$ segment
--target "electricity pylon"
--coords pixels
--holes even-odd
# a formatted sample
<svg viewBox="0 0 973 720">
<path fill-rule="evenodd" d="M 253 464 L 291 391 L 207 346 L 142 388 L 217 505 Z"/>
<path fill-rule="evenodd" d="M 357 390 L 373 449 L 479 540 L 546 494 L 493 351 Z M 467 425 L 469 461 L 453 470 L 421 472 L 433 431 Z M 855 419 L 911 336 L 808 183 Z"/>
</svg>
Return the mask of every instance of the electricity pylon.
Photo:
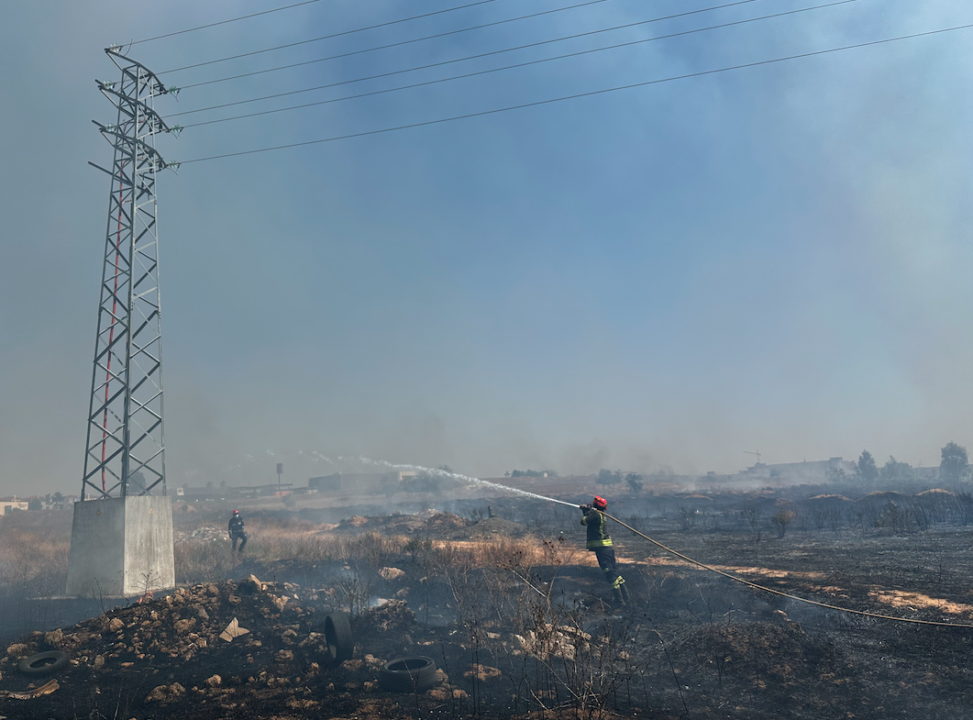
<svg viewBox="0 0 973 720">
<path fill-rule="evenodd" d="M 155 134 L 173 132 L 154 110 L 154 98 L 171 93 L 147 67 L 120 54 L 118 45 L 105 51 L 121 72 L 120 82 L 98 82 L 99 89 L 117 108 L 116 124 L 106 125 L 93 121 L 113 149 L 114 157 L 111 171 L 89 163 L 111 176 L 111 186 L 91 390 L 81 500 L 166 493 L 161 331 L 161 307 L 155 179 L 166 164 L 154 146 Z"/>
</svg>

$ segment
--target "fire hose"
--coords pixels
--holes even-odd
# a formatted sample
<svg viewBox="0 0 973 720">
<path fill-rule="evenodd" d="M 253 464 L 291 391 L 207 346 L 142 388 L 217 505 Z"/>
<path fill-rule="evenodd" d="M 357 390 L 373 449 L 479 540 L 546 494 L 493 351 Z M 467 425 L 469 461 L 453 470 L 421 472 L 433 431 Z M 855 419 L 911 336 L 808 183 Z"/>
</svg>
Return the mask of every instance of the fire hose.
<svg viewBox="0 0 973 720">
<path fill-rule="evenodd" d="M 877 619 L 908 623 L 920 625 L 962 629 L 973 629 L 973 624 L 953 623 L 904 618 L 865 611 L 851 609 L 805 598 L 758 584 L 701 562 L 668 547 L 606 512 L 602 511 L 605 516 L 666 552 L 690 564 L 751 588 L 799 602 L 839 612 Z"/>
</svg>

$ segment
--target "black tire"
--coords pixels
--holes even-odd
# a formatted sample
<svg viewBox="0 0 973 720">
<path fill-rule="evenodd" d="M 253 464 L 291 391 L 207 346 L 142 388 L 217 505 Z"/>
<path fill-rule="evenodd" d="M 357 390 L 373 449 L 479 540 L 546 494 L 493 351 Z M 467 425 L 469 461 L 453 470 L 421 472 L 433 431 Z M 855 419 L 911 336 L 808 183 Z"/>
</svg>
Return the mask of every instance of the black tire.
<svg viewBox="0 0 973 720">
<path fill-rule="evenodd" d="M 343 612 L 334 612 L 325 617 L 324 632 L 328 648 L 328 654 L 332 663 L 339 664 L 352 658 L 354 649 L 354 642 L 348 614 Z"/>
<path fill-rule="evenodd" d="M 24 675 L 33 676 L 42 676 L 52 674 L 59 671 L 68 665 L 69 659 L 66 653 L 59 651 L 49 651 L 36 654 L 23 659 L 18 664 L 18 671 Z"/>
<path fill-rule="evenodd" d="M 431 657 L 419 656 L 393 659 L 386 663 L 382 668 L 380 673 L 379 684 L 382 689 L 392 692 L 415 693 L 422 692 L 436 685 L 437 681 L 436 675 L 437 671 L 435 662 Z"/>
</svg>

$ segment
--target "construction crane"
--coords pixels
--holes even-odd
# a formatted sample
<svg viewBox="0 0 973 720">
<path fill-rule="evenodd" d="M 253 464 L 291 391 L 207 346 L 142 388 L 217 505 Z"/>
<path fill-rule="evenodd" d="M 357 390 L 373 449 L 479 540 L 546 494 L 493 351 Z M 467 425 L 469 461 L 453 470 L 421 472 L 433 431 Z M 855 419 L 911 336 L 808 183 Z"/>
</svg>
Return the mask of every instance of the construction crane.
<svg viewBox="0 0 973 720">
<path fill-rule="evenodd" d="M 742 451 L 746 454 L 755 455 L 757 459 L 757 463 L 755 464 L 760 464 L 761 453 L 758 451 Z"/>
</svg>

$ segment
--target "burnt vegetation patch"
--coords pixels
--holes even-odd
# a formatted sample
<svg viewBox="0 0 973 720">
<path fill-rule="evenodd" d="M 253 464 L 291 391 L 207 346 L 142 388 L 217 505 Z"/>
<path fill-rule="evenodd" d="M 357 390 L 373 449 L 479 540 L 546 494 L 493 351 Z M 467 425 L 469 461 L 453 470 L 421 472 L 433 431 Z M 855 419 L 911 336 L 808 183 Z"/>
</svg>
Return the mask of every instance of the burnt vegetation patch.
<svg viewBox="0 0 973 720">
<path fill-rule="evenodd" d="M 877 621 L 762 593 L 670 556 L 617 525 L 611 529 L 631 600 L 618 608 L 590 553 L 585 550 L 578 512 L 532 500 L 491 499 L 490 512 L 480 506 L 419 515 L 354 516 L 332 525 L 292 515 L 254 515 L 247 520 L 251 538 L 244 559 L 233 557 L 219 526 L 197 515 L 177 519 L 177 589 L 116 607 L 102 602 L 80 622 L 36 622 L 36 631 L 14 637 L 9 632 L 0 662 L 0 714 L 8 717 L 138 718 L 855 718 L 930 717 L 934 713 L 961 718 L 973 700 L 973 673 L 966 669 L 973 631 Z M 867 522 L 848 507 L 850 492 L 812 502 L 806 497 L 712 496 L 651 498 L 636 492 L 625 502 L 626 522 L 665 544 L 715 567 L 780 591 L 856 610 L 941 622 L 973 621 L 967 578 L 973 569 L 957 493 L 924 495 L 943 519 L 927 526 L 889 530 L 887 504 L 906 505 L 917 493 L 874 496 L 875 516 Z M 25 603 L 30 600 L 28 582 L 51 583 L 50 572 L 17 562 L 16 547 L 31 547 L 31 530 L 42 527 L 46 552 L 56 573 L 59 566 L 56 532 L 43 527 L 20 522 L 7 528 L 13 541 L 3 557 Z M 330 653 L 325 618 L 337 611 L 348 613 L 354 645 L 348 660 L 335 661 Z M 67 664 L 43 678 L 18 673 L 18 665 L 39 653 L 65 653 Z M 403 683 L 389 683 L 389 670 L 422 659 L 422 681 L 406 693 Z M 818 527 L 813 513 L 828 505 L 838 515 Z"/>
</svg>

